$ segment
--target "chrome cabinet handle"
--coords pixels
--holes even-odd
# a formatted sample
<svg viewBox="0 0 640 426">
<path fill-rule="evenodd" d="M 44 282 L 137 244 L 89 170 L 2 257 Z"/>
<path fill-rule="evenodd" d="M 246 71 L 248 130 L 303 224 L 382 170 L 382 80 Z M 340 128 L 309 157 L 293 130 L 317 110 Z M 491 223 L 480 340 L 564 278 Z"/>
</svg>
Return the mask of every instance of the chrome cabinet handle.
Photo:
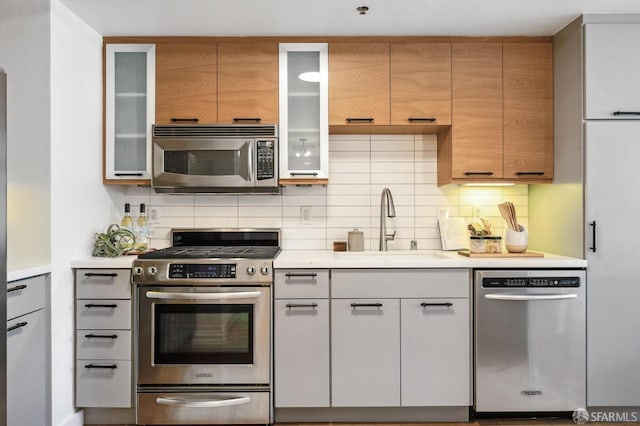
<svg viewBox="0 0 640 426">
<path fill-rule="evenodd" d="M 486 294 L 484 298 L 492 300 L 517 301 L 525 301 L 548 300 L 557 300 L 574 299 L 578 298 L 578 294 L 556 294 L 534 295 L 523 295 L 501 294 Z"/>
<path fill-rule="evenodd" d="M 160 397 L 156 399 L 156 403 L 160 405 L 176 406 L 180 407 L 197 408 L 211 408 L 229 406 L 245 404 L 251 402 L 250 398 L 245 396 L 246 397 L 235 397 L 227 399 L 211 400 L 194 400 L 175 398 L 166 398 Z"/>
<path fill-rule="evenodd" d="M 253 292 L 240 292 L 218 293 L 200 293 L 178 292 L 169 292 L 147 291 L 146 296 L 147 298 L 156 299 L 169 300 L 173 299 L 180 300 L 219 300 L 242 299 L 256 299 L 261 297 L 262 293 L 257 291 Z"/>
</svg>

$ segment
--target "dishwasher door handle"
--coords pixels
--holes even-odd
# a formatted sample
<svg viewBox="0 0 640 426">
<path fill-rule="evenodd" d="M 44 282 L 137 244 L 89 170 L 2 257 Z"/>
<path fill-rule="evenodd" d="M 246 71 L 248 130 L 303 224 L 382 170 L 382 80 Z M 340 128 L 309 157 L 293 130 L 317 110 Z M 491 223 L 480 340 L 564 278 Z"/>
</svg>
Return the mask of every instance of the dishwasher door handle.
<svg viewBox="0 0 640 426">
<path fill-rule="evenodd" d="M 512 294 L 486 294 L 484 297 L 491 300 L 518 301 L 525 301 L 548 300 L 559 300 L 574 299 L 578 298 L 578 294 L 555 294 L 533 295 L 528 295 L 524 294 L 520 295 Z"/>
</svg>

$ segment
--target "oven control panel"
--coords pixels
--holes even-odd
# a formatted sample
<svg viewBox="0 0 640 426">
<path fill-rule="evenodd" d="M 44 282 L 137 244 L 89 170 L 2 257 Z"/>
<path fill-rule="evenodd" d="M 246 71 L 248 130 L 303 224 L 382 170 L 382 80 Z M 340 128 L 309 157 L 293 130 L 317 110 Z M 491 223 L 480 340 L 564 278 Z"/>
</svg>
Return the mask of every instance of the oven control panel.
<svg viewBox="0 0 640 426">
<path fill-rule="evenodd" d="M 198 264 L 190 263 L 186 264 L 176 263 L 169 264 L 168 278 L 173 279 L 187 279 L 191 278 L 196 279 L 212 279 L 232 279 L 236 278 L 236 264 Z"/>
</svg>

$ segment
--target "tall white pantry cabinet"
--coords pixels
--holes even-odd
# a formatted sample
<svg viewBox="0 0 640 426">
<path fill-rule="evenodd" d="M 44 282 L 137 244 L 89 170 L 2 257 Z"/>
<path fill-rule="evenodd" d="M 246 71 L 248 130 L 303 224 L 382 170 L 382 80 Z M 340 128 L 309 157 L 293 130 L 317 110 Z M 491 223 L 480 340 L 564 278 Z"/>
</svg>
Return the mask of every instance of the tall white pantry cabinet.
<svg viewBox="0 0 640 426">
<path fill-rule="evenodd" d="M 531 247 L 574 256 L 584 256 L 588 261 L 587 292 L 587 407 L 635 407 L 640 406 L 640 297 L 640 270 L 637 257 L 637 244 L 640 234 L 637 224 L 640 217 L 640 80 L 640 15 L 584 15 L 554 36 L 555 123 L 556 171 L 554 183 L 549 190 L 536 185 L 530 188 L 530 224 L 550 235 L 533 242 Z"/>
</svg>

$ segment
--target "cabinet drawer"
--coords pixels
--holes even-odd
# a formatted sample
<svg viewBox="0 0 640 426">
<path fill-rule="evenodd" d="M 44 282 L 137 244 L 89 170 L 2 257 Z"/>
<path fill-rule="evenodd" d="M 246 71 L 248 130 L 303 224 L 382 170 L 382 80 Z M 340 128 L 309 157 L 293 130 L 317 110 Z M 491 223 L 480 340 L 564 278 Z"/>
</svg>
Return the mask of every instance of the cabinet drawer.
<svg viewBox="0 0 640 426">
<path fill-rule="evenodd" d="M 285 270 L 275 270 L 275 299 L 286 298 L 329 298 L 329 271 L 325 269 L 285 269 Z"/>
<path fill-rule="evenodd" d="M 76 300 L 76 313 L 77 329 L 131 329 L 131 300 L 126 300 L 95 299 L 97 300 Z"/>
<path fill-rule="evenodd" d="M 131 295 L 130 269 L 78 269 L 76 272 L 76 298 L 81 299 L 88 298 L 130 299 Z"/>
<path fill-rule="evenodd" d="M 468 298 L 470 290 L 470 274 L 469 269 L 345 269 L 332 270 L 332 286 L 331 297 L 336 298 L 397 298 L 430 297 Z"/>
<path fill-rule="evenodd" d="M 23 280 L 14 281 L 7 284 L 7 319 L 11 319 L 37 310 L 45 307 L 46 276 L 43 275 Z"/>
<path fill-rule="evenodd" d="M 106 359 L 131 360 L 131 331 L 123 330 L 78 330 L 76 338 L 76 359 L 98 359 L 102 360 Z"/>
<path fill-rule="evenodd" d="M 107 360 L 78 360 L 76 363 L 76 407 L 131 407 L 131 390 L 132 386 L 131 369 L 131 361 Z"/>
</svg>

